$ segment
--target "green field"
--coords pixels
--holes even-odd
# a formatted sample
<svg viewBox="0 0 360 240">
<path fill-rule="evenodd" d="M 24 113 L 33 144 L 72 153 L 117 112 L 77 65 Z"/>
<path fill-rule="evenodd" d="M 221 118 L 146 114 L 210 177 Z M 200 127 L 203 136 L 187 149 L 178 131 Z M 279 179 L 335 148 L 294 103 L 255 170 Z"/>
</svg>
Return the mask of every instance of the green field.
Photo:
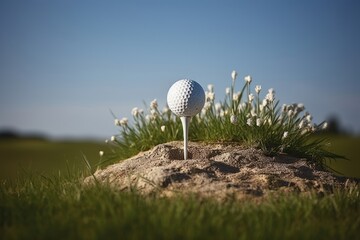
<svg viewBox="0 0 360 240">
<path fill-rule="evenodd" d="M 211 199 L 200 199 L 195 196 L 176 196 L 170 199 L 161 198 L 155 195 L 147 197 L 139 196 L 136 192 L 124 193 L 113 191 L 110 187 L 101 185 L 87 186 L 82 185 L 83 177 L 90 174 L 83 160 L 84 155 L 94 167 L 99 161 L 99 150 L 109 150 L 106 145 L 93 142 L 64 141 L 60 142 L 37 140 L 8 140 L 0 142 L 1 167 L 0 172 L 1 187 L 0 194 L 0 239 L 360 239 L 360 189 L 358 185 L 350 184 L 346 189 L 336 190 L 334 194 L 317 195 L 313 193 L 300 195 L 296 193 L 271 196 L 265 199 L 229 200 L 222 202 L 217 202 Z M 359 176 L 359 138 L 341 137 L 331 137 L 331 147 L 337 154 L 343 154 L 352 161 L 331 161 L 332 167 L 351 176 Z"/>
<path fill-rule="evenodd" d="M 1 166 L 0 171 L 0 179 L 9 179 L 19 176 L 23 176 L 27 174 L 34 174 L 47 176 L 57 174 L 66 174 L 68 170 L 75 171 L 80 171 L 86 168 L 83 159 L 84 155 L 92 165 L 96 165 L 100 161 L 99 152 L 101 150 L 107 150 L 109 146 L 93 141 L 50 141 L 38 139 L 11 139 L 9 140 L 0 140 L 0 162 Z"/>
<path fill-rule="evenodd" d="M 360 137 L 344 136 L 330 136 L 328 140 L 330 144 L 328 148 L 330 151 L 346 157 L 346 160 L 326 160 L 326 164 L 337 171 L 339 175 L 344 175 L 350 177 L 355 177 L 360 178 Z"/>
</svg>

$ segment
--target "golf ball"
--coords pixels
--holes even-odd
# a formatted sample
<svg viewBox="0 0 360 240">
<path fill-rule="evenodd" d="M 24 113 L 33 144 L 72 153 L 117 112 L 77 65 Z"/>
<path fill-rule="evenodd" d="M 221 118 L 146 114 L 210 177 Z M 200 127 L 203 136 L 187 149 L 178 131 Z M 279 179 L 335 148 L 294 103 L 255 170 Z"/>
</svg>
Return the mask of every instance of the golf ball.
<svg viewBox="0 0 360 240">
<path fill-rule="evenodd" d="M 205 94 L 203 89 L 200 84 L 195 81 L 188 79 L 183 79 L 174 83 L 170 88 L 167 95 L 167 102 L 170 109 L 173 113 L 181 117 L 185 117 L 189 116 L 190 117 L 195 115 L 201 111 L 204 105 L 205 101 Z"/>
</svg>

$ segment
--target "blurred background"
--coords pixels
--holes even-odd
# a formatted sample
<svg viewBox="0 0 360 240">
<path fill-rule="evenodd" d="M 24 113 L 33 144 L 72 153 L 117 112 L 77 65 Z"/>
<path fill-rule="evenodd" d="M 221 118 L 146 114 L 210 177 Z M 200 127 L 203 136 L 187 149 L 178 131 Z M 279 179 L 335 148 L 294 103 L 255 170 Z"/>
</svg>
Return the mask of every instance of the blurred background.
<svg viewBox="0 0 360 240">
<path fill-rule="evenodd" d="M 280 103 L 303 103 L 308 111 L 313 115 L 315 124 L 328 119 L 334 131 L 355 135 L 360 133 L 359 89 L 360 85 L 360 2 L 355 0 L 338 0 L 294 1 L 290 0 L 258 1 L 207 0 L 191 1 L 151 1 L 39 0 L 0 0 L 0 130 L 5 135 L 19 134 L 42 136 L 52 139 L 88 139 L 103 140 L 117 133 L 110 110 L 118 116 L 131 118 L 131 108 L 136 107 L 145 108 L 144 104 L 156 98 L 161 108 L 165 105 L 167 92 L 172 83 L 182 78 L 191 78 L 203 85 L 214 84 L 217 101 L 222 100 L 227 86 L 231 84 L 231 71 L 235 69 L 238 73 L 238 88 L 242 85 L 244 76 L 250 74 L 253 78 L 253 87 L 258 84 L 262 86 L 264 96 L 268 88 L 274 88 Z"/>
<path fill-rule="evenodd" d="M 156 97 L 162 107 L 165 103 L 167 90 L 175 80 L 188 77 L 199 82 L 206 88 L 207 83 L 214 84 L 218 100 L 223 100 L 224 90 L 231 82 L 230 74 L 232 70 L 238 70 L 240 82 L 247 73 L 253 76 L 253 86 L 260 83 L 264 90 L 273 87 L 282 103 L 303 102 L 317 123 L 334 115 L 348 131 L 360 133 L 359 93 L 360 81 L 360 4 L 357 0 L 275 1 L 132 1 L 52 0 L 1 0 L 0 7 L 0 129 L 12 129 L 24 132 L 38 132 L 54 138 L 65 137 L 85 137 L 106 138 L 116 132 L 109 109 L 121 117 L 131 117 L 130 111 L 134 106 L 143 107 L 143 101 L 148 103 Z"/>
</svg>

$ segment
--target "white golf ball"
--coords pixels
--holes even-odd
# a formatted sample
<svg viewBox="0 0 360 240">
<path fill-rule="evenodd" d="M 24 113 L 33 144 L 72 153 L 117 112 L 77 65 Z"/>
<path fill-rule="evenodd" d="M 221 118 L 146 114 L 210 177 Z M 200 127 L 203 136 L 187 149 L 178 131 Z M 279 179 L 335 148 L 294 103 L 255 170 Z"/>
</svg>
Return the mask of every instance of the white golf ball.
<svg viewBox="0 0 360 240">
<path fill-rule="evenodd" d="M 204 105 L 205 101 L 205 94 L 203 89 L 200 84 L 195 81 L 188 79 L 183 79 L 174 83 L 170 88 L 167 95 L 167 102 L 170 109 L 173 113 L 181 117 L 190 117 L 195 115 L 201 111 Z"/>
</svg>

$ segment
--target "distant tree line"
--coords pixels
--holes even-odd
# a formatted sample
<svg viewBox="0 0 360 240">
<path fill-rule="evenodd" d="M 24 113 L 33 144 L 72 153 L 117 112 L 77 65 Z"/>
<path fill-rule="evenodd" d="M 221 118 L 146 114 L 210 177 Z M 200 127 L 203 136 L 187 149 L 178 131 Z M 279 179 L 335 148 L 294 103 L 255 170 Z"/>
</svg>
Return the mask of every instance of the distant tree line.
<svg viewBox="0 0 360 240">
<path fill-rule="evenodd" d="M 4 140 L 9 139 L 27 139 L 42 140 L 46 140 L 46 136 L 44 134 L 38 133 L 20 133 L 17 131 L 10 129 L 4 129 L 0 130 L 0 139 Z"/>
<path fill-rule="evenodd" d="M 351 132 L 341 126 L 339 118 L 336 116 L 330 116 L 327 121 L 328 124 L 326 130 L 325 128 L 324 132 L 334 134 L 339 134 L 344 135 L 351 134 Z"/>
</svg>

